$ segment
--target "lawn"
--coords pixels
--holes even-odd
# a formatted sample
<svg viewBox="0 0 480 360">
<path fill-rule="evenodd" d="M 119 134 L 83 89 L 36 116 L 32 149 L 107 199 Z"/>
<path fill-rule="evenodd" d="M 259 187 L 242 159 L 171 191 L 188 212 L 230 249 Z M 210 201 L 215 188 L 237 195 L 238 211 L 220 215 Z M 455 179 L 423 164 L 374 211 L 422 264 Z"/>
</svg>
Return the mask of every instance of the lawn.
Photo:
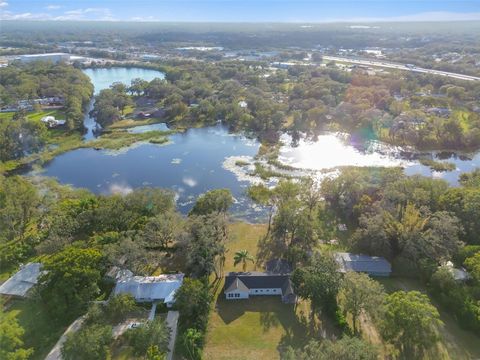
<svg viewBox="0 0 480 360">
<path fill-rule="evenodd" d="M 226 301 L 221 294 L 217 300 L 215 311 L 211 312 L 204 355 L 206 359 L 218 360 L 225 359 L 233 360 L 238 359 L 279 359 L 279 348 L 289 345 L 297 346 L 303 342 L 306 333 L 304 325 L 298 319 L 292 305 L 283 304 L 279 297 L 259 297 L 246 300 Z"/>
<path fill-rule="evenodd" d="M 65 119 L 66 116 L 64 111 L 62 110 L 57 109 L 54 109 L 50 110 L 29 112 L 27 113 L 27 117 L 28 119 L 39 120 L 43 117 L 46 116 L 53 116 L 57 119 Z M 0 120 L 7 119 L 11 119 L 15 113 L 16 112 L 3 112 L 1 113 L 0 114 Z"/>
<path fill-rule="evenodd" d="M 7 311 L 15 313 L 20 324 L 25 330 L 23 338 L 25 342 L 25 347 L 34 348 L 34 354 L 30 360 L 43 359 L 48 353 L 58 340 L 63 333 L 66 327 L 52 321 L 47 312 L 43 307 L 41 302 L 33 299 L 25 300 L 12 300 Z"/>
<path fill-rule="evenodd" d="M 234 268 L 233 261 L 234 263 L 233 257 L 235 253 L 240 250 L 246 250 L 255 258 L 258 249 L 257 246 L 258 241 L 265 236 L 267 229 L 267 224 L 252 224 L 241 222 L 236 222 L 229 225 L 229 240 L 226 245 L 227 249 L 225 267 L 225 272 L 232 271 L 240 271 L 240 265 Z M 255 270 L 262 271 L 261 267 L 255 266 L 256 265 L 248 262 L 247 270 Z"/>
</svg>

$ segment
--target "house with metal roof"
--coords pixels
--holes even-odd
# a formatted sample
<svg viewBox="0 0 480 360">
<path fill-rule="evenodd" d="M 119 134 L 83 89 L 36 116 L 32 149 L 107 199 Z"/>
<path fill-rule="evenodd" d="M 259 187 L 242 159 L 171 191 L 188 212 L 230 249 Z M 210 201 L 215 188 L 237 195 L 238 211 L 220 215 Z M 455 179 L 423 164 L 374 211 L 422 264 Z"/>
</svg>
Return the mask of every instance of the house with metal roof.
<svg viewBox="0 0 480 360">
<path fill-rule="evenodd" d="M 175 302 L 174 298 L 176 291 L 182 286 L 184 276 L 183 272 L 178 274 L 167 274 L 163 275 L 146 277 L 142 276 L 132 276 L 122 277 L 117 280 L 113 293 L 114 295 L 123 294 L 129 294 L 134 297 L 137 302 L 163 302 L 170 308 Z"/>
<path fill-rule="evenodd" d="M 42 265 L 41 263 L 28 263 L 28 264 L 21 266 L 19 271 L 3 283 L 0 287 L 0 294 L 9 296 L 26 297 L 31 288 L 37 284 L 39 277 L 42 273 L 41 269 Z"/>
<path fill-rule="evenodd" d="M 227 300 L 247 299 L 251 296 L 281 296 L 282 301 L 285 303 L 294 303 L 296 298 L 290 278 L 289 274 L 280 274 L 264 272 L 230 272 L 225 278 L 224 294 L 225 294 Z"/>
<path fill-rule="evenodd" d="M 452 276 L 455 281 L 462 282 L 466 281 L 470 279 L 471 279 L 471 275 L 463 268 L 462 267 L 458 268 L 455 268 L 453 263 L 451 261 L 447 261 L 438 268 L 445 268 Z"/>
<path fill-rule="evenodd" d="M 335 259 L 339 267 L 339 271 L 343 273 L 351 271 L 366 273 L 371 276 L 388 277 L 392 272 L 390 263 L 386 259 L 382 257 L 372 256 L 363 255 L 344 252 L 335 253 Z"/>
</svg>

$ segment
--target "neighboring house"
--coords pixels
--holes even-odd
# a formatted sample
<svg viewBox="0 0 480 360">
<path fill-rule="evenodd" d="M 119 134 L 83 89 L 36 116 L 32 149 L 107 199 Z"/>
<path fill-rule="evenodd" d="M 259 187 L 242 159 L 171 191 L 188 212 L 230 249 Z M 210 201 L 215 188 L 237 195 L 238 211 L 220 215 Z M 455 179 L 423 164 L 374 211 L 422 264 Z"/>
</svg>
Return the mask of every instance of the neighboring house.
<svg viewBox="0 0 480 360">
<path fill-rule="evenodd" d="M 426 112 L 437 116 L 447 118 L 450 116 L 451 112 L 451 110 L 447 108 L 444 108 L 435 107 L 427 109 L 426 108 Z"/>
<path fill-rule="evenodd" d="M 370 256 L 343 252 L 335 253 L 335 259 L 339 266 L 339 271 L 343 273 L 351 271 L 366 273 L 371 276 L 388 277 L 392 272 L 390 263 L 386 259 L 382 257 Z"/>
<path fill-rule="evenodd" d="M 170 308 L 174 303 L 174 295 L 183 282 L 184 274 L 180 273 L 178 274 L 172 274 L 146 277 L 140 276 L 128 276 L 118 279 L 113 292 L 114 295 L 123 294 L 129 294 L 133 296 L 137 302 L 164 302 Z"/>
<path fill-rule="evenodd" d="M 44 53 L 42 54 L 34 54 L 20 55 L 18 59 L 23 63 L 28 63 L 38 61 L 49 61 L 55 63 L 66 61 L 70 61 L 70 55 L 65 53 Z"/>
<path fill-rule="evenodd" d="M 281 296 L 282 302 L 287 303 L 295 303 L 296 298 L 290 278 L 289 274 L 279 274 L 263 272 L 230 272 L 225 278 L 224 292 L 227 300 L 243 299 L 247 299 L 251 296 L 263 296 L 270 295 Z"/>
<path fill-rule="evenodd" d="M 247 102 L 242 100 L 243 101 L 239 101 L 238 103 L 239 107 L 243 108 L 247 108 L 248 107 L 248 103 Z"/>
<path fill-rule="evenodd" d="M 46 124 L 47 124 L 48 127 L 51 128 L 63 125 L 66 123 L 66 120 L 58 120 L 53 116 L 46 116 L 42 118 L 41 117 L 41 121 Z"/>
<path fill-rule="evenodd" d="M 37 285 L 38 279 L 42 272 L 41 270 L 42 264 L 38 263 L 28 263 L 28 264 L 21 266 L 19 271 L 11 277 L 0 286 L 0 294 L 9 296 L 26 297 L 31 288 Z"/>
<path fill-rule="evenodd" d="M 471 277 L 469 273 L 463 268 L 455 268 L 452 262 L 451 261 L 447 261 L 446 263 L 441 266 L 442 267 L 446 268 L 452 276 L 455 281 L 462 282 L 469 280 Z"/>
</svg>

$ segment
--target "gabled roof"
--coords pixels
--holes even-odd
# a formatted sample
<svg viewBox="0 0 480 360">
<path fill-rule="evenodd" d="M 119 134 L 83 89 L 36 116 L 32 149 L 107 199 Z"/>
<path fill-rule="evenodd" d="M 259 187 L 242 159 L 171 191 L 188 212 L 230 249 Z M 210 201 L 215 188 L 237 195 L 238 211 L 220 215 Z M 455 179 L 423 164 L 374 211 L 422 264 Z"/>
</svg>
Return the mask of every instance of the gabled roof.
<svg viewBox="0 0 480 360">
<path fill-rule="evenodd" d="M 246 288 L 241 287 L 243 291 L 248 291 L 249 289 L 262 288 L 278 288 L 282 289 L 287 281 L 289 281 L 289 275 L 285 274 L 274 274 L 262 272 L 230 272 L 225 278 L 225 284 L 224 288 L 226 292 L 232 291 L 237 285 L 239 289 L 242 285 Z"/>
<path fill-rule="evenodd" d="M 164 301 L 165 303 L 173 301 L 175 293 L 182 284 L 184 275 L 180 273 L 181 274 L 164 275 L 148 277 L 136 276 L 119 278 L 114 289 L 114 294 L 130 294 L 138 301 Z"/>
<path fill-rule="evenodd" d="M 20 268 L 20 270 L 11 277 L 0 286 L 0 294 L 17 296 L 24 297 L 27 293 L 33 286 L 37 284 L 38 278 L 41 274 L 42 263 L 28 263 Z"/>
<path fill-rule="evenodd" d="M 225 293 L 228 293 L 237 290 L 249 292 L 249 288 L 237 277 L 233 281 L 227 289 L 226 287 Z"/>
<path fill-rule="evenodd" d="M 292 267 L 289 261 L 288 261 L 284 259 L 272 259 L 268 261 L 267 260 L 265 267 L 266 272 L 274 273 L 279 274 L 288 274 L 292 272 Z"/>
<path fill-rule="evenodd" d="M 282 292 L 283 296 L 292 295 L 294 295 L 294 292 L 292 283 L 290 279 L 287 279 L 287 280 L 282 288 Z"/>
<path fill-rule="evenodd" d="M 339 264 L 340 272 L 345 272 L 350 271 L 372 273 L 391 273 L 391 265 L 385 258 L 381 257 L 363 255 L 359 254 L 355 254 L 343 252 L 335 253 L 335 258 L 338 264 Z"/>
</svg>

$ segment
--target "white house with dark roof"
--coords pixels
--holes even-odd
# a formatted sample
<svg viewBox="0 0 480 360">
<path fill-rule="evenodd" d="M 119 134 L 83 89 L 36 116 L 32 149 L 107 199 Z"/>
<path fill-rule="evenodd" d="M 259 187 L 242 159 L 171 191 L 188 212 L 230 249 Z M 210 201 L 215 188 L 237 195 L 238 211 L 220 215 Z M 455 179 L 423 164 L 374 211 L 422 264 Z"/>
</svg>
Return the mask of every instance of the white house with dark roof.
<svg viewBox="0 0 480 360">
<path fill-rule="evenodd" d="M 176 291 L 182 286 L 184 276 L 183 272 L 178 274 L 168 274 L 156 276 L 150 276 L 146 277 L 142 276 L 128 276 L 119 278 L 116 283 L 113 293 L 114 295 L 123 294 L 129 294 L 133 296 L 137 302 L 163 302 L 170 308 L 175 302 L 174 298 Z"/>
<path fill-rule="evenodd" d="M 279 274 L 264 272 L 230 272 L 225 278 L 224 292 L 227 300 L 246 299 L 250 298 L 252 296 L 281 296 L 282 302 L 287 303 L 294 303 L 296 300 L 296 296 L 293 289 L 289 274 Z"/>
<path fill-rule="evenodd" d="M 339 271 L 343 273 L 350 271 L 361 272 L 373 276 L 386 277 L 390 276 L 391 272 L 392 272 L 390 263 L 386 259 L 382 257 L 362 255 L 360 254 L 355 254 L 344 252 L 336 252 L 335 255 L 335 259 L 339 267 Z"/>
<path fill-rule="evenodd" d="M 41 269 L 42 265 L 41 263 L 28 263 L 28 264 L 21 266 L 19 271 L 11 277 L 0 286 L 0 294 L 2 295 L 22 297 L 26 297 L 31 288 L 37 284 L 39 277 L 42 273 Z"/>
</svg>

